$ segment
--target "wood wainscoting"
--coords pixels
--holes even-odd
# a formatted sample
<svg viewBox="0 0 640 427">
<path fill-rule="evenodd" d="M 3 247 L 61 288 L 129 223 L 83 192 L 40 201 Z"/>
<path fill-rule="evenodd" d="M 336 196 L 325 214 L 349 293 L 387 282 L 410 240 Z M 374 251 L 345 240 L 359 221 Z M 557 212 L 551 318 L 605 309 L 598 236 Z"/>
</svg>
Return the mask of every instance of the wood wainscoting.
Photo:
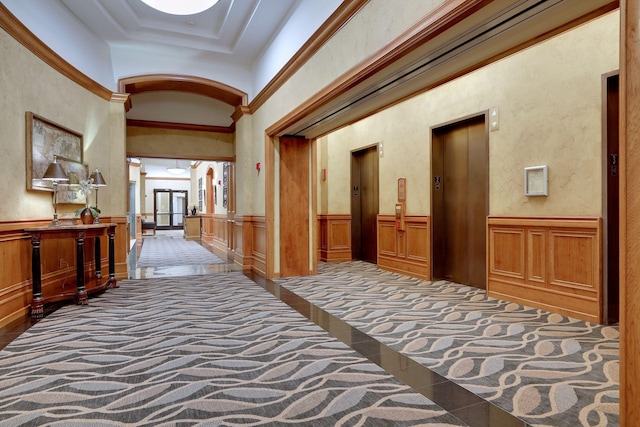
<svg viewBox="0 0 640 427">
<path fill-rule="evenodd" d="M 602 323 L 602 222 L 600 218 L 533 218 L 511 217 L 488 217 L 488 270 L 487 291 L 490 296 L 548 310 L 595 323 Z"/>
<path fill-rule="evenodd" d="M 233 259 L 233 262 L 244 270 L 251 270 L 266 277 L 266 224 L 264 216 L 247 216 L 235 215 L 231 221 L 233 225 L 232 230 L 234 247 L 229 255 L 229 231 L 227 214 L 201 214 L 202 224 L 202 244 L 209 248 L 214 254 L 226 261 L 230 255 Z"/>
<path fill-rule="evenodd" d="M 23 221 L 0 222 L 0 290 L 0 328 L 29 314 L 32 294 L 31 261 L 31 242 L 29 234 L 23 232 L 25 228 L 48 226 L 51 220 L 25 220 Z M 76 286 L 76 266 L 75 241 L 71 239 L 57 239 L 55 240 L 42 240 L 41 245 L 42 289 L 43 296 L 60 294 L 63 289 Z M 117 280 L 128 278 L 127 259 L 129 245 L 127 217 L 106 217 L 101 217 L 101 222 L 117 223 L 114 243 L 115 253 L 115 270 Z M 86 287 L 89 292 L 96 283 L 95 274 L 96 268 L 92 243 L 85 247 L 85 275 Z M 105 236 L 100 238 L 103 281 L 108 277 L 106 266 L 108 265 L 108 238 Z"/>
<path fill-rule="evenodd" d="M 244 271 L 248 269 L 266 278 L 266 251 L 267 247 L 266 228 L 266 216 L 241 216 L 237 215 L 235 218 L 236 247 L 235 262 L 241 266 Z"/>
<path fill-rule="evenodd" d="M 229 240 L 227 222 L 227 214 L 206 214 L 204 213 L 200 215 L 201 217 L 201 227 L 202 233 L 201 238 L 202 244 L 209 248 L 216 256 L 226 260 L 228 255 L 228 244 Z"/>
<path fill-rule="evenodd" d="M 351 233 L 351 215 L 347 214 L 322 214 L 317 216 L 318 220 L 319 240 L 318 259 L 323 262 L 343 262 L 352 260 Z"/>
<path fill-rule="evenodd" d="M 405 216 L 404 223 L 404 230 L 396 230 L 395 215 L 378 215 L 378 267 L 383 269 L 416 277 L 426 280 L 431 280 L 431 225 L 429 216 Z"/>
</svg>

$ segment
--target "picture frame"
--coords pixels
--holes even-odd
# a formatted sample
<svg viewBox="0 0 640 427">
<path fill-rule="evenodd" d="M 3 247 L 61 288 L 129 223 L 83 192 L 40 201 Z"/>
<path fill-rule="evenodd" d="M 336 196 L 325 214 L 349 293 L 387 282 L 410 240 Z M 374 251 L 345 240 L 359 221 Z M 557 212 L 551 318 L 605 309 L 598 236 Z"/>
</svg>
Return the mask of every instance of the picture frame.
<svg viewBox="0 0 640 427">
<path fill-rule="evenodd" d="M 59 157 L 58 158 L 58 163 L 60 163 L 69 178 L 68 182 L 58 184 L 57 197 L 57 204 L 87 204 L 87 196 L 82 190 L 81 182 L 88 179 L 89 175 L 88 165 Z"/>
<path fill-rule="evenodd" d="M 524 168 L 524 192 L 525 196 L 548 196 L 548 169 L 546 165 L 541 166 L 527 167 Z"/>
<path fill-rule="evenodd" d="M 27 190 L 48 191 L 53 191 L 53 186 L 51 182 L 41 180 L 49 164 L 53 162 L 55 157 L 82 164 L 83 162 L 83 136 L 79 133 L 48 120 L 27 110 L 26 115 L 26 182 Z"/>
</svg>

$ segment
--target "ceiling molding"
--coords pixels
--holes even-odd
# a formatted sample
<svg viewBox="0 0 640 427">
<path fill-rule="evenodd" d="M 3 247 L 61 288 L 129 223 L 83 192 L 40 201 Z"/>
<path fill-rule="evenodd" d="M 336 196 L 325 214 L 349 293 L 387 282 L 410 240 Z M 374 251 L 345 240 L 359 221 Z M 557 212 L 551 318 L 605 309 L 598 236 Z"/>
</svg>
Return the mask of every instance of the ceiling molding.
<svg viewBox="0 0 640 427">
<path fill-rule="evenodd" d="M 119 79 L 118 84 L 118 90 L 123 93 L 136 94 L 147 92 L 162 91 L 175 91 L 191 93 L 209 97 L 230 105 L 234 107 L 247 104 L 248 95 L 244 92 L 222 83 L 212 80 L 200 77 L 184 75 L 164 74 L 151 74 L 145 75 L 133 76 Z"/>
<path fill-rule="evenodd" d="M 592 3 L 579 3 L 586 11 L 572 16 L 550 28 L 537 30 L 521 42 L 503 43 L 495 53 L 482 56 L 466 55 L 474 59 L 461 66 L 440 71 L 429 80 L 430 70 L 420 76 L 419 67 L 432 61 L 438 66 L 445 65 L 447 49 L 453 49 L 457 38 L 468 35 L 458 31 L 456 25 L 468 17 L 476 20 L 475 24 L 480 31 L 484 31 L 490 20 L 501 13 L 499 9 L 501 2 L 510 7 L 509 2 L 474 0 L 476 1 L 450 0 L 443 4 L 395 40 L 338 78 L 267 129 L 266 133 L 272 136 L 293 135 L 317 138 L 363 119 L 396 104 L 542 41 L 583 23 L 614 10 L 618 7 L 618 1 L 604 0 Z M 552 10 L 553 6 L 560 4 L 564 14 L 579 1 L 550 0 L 537 2 L 542 8 L 547 7 Z M 533 3 L 524 0 L 516 4 L 518 8 L 526 9 Z M 471 42 L 468 52 L 478 52 Z"/>
<path fill-rule="evenodd" d="M 426 41 L 435 37 L 490 2 L 486 0 L 448 0 L 434 10 L 397 38 L 352 68 L 322 90 L 266 130 L 267 135 L 279 135 L 292 125 L 316 111 L 331 101 L 344 94 L 359 84 L 372 77 L 389 65 L 410 53 Z"/>
<path fill-rule="evenodd" d="M 112 92 L 84 74 L 61 57 L 39 39 L 25 26 L 0 2 L 0 27 L 32 53 L 54 69 L 77 84 L 105 100 L 111 101 L 112 96 Z"/>
<path fill-rule="evenodd" d="M 179 130 L 192 131 L 198 131 L 212 133 L 219 133 L 230 134 L 235 131 L 235 127 L 214 126 L 194 124 L 179 123 L 152 121 L 128 119 L 126 121 L 126 126 L 136 127 Z"/>
<path fill-rule="evenodd" d="M 258 109 L 286 83 L 314 54 L 356 14 L 371 0 L 351 0 L 349 1 L 344 1 L 336 10 L 310 38 L 282 68 L 249 104 L 250 109 L 252 114 Z"/>
<path fill-rule="evenodd" d="M 175 152 L 160 153 L 140 152 L 131 151 L 127 150 L 126 155 L 128 157 L 142 158 L 161 159 L 194 160 L 193 156 L 190 157 L 186 156 L 181 156 Z M 235 162 L 236 159 L 235 156 L 209 156 L 200 155 L 196 156 L 198 160 L 207 161 L 212 161 Z"/>
</svg>

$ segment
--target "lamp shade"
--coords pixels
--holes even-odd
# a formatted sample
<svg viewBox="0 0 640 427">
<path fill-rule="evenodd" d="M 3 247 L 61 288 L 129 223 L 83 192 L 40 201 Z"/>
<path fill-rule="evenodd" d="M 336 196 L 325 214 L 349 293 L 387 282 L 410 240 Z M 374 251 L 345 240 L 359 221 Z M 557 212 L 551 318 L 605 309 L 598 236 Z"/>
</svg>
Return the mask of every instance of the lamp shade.
<svg viewBox="0 0 640 427">
<path fill-rule="evenodd" d="M 92 179 L 93 185 L 99 187 L 103 186 L 107 186 L 107 184 L 99 170 L 97 169 L 92 173 L 90 177 Z"/>
<path fill-rule="evenodd" d="M 45 173 L 42 178 L 43 180 L 52 181 L 68 181 L 68 177 L 61 164 L 57 163 L 57 159 L 54 157 L 54 162 L 50 163 Z"/>
</svg>

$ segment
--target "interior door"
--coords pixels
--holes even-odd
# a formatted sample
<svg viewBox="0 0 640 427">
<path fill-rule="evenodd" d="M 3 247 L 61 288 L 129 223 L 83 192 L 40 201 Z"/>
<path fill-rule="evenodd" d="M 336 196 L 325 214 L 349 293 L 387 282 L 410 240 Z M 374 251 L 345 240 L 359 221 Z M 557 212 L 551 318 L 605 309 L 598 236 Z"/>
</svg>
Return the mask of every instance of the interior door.
<svg viewBox="0 0 640 427">
<path fill-rule="evenodd" d="M 352 259 L 362 260 L 368 262 L 377 263 L 377 217 L 379 209 L 378 151 L 377 145 L 365 149 L 352 152 L 351 169 L 351 187 L 352 195 L 351 199 L 352 233 Z"/>
<path fill-rule="evenodd" d="M 486 218 L 488 214 L 488 138 L 484 115 L 433 130 L 432 142 L 432 171 L 433 275 L 434 279 L 444 279 L 481 288 L 486 288 Z"/>
<path fill-rule="evenodd" d="M 159 189 L 154 189 L 154 220 L 156 223 L 156 229 L 164 230 L 179 229 L 183 229 L 184 225 L 184 216 L 186 215 L 188 202 L 187 197 L 187 191 L 183 190 Z"/>
</svg>

